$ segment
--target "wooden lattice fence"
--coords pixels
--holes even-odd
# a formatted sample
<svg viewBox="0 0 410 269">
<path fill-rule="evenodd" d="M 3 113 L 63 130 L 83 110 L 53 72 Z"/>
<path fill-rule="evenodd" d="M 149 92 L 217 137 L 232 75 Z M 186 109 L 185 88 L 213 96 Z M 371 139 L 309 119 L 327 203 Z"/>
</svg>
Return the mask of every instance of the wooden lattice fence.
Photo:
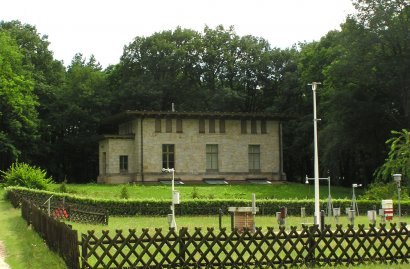
<svg viewBox="0 0 410 269">
<path fill-rule="evenodd" d="M 265 231 L 258 227 L 254 233 L 249 230 L 228 232 L 226 229 L 216 230 L 209 228 L 205 231 L 198 228 L 191 232 L 184 227 L 178 232 L 173 229 L 166 231 L 157 228 L 152 234 L 148 229 L 144 229 L 138 234 L 135 229 L 125 232 L 118 230 L 113 233 L 109 231 L 103 231 L 101 235 L 96 235 L 93 230 L 81 235 L 81 254 L 82 268 L 202 268 L 268 268 L 333 265 L 349 265 L 375 263 L 408 263 L 410 256 L 410 247 L 409 232 L 404 224 L 397 228 L 393 223 L 389 229 L 384 224 L 378 227 L 370 225 L 367 229 L 362 225 L 355 229 L 352 225 L 345 229 L 338 225 L 333 231 L 329 225 L 320 231 L 317 226 L 309 227 L 304 226 L 299 232 L 295 226 L 288 230 L 281 228 L 276 231 L 270 227 Z"/>
<path fill-rule="evenodd" d="M 72 230 L 71 227 L 62 222 L 56 220 L 50 217 L 43 211 L 28 201 L 22 199 L 21 204 L 22 216 L 45 241 L 49 247 L 51 249 L 59 254 L 64 260 L 68 268 L 73 269 L 79 269 L 80 267 L 79 260 L 78 235 L 76 230 Z"/>
</svg>

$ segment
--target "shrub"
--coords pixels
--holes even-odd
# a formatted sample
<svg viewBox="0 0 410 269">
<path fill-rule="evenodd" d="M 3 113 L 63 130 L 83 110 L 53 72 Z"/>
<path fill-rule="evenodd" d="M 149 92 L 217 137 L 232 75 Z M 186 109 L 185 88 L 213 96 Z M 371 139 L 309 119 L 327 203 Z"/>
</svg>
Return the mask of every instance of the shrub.
<svg viewBox="0 0 410 269">
<path fill-rule="evenodd" d="M 46 171 L 34 166 L 31 166 L 25 163 L 15 163 L 6 171 L 1 171 L 2 176 L 7 186 L 20 186 L 35 189 L 42 189 L 42 190 L 46 189 L 48 184 L 52 183 L 52 178 L 46 176 Z"/>
<path fill-rule="evenodd" d="M 200 198 L 199 193 L 196 187 L 194 185 L 193 190 L 191 194 L 191 198 L 194 199 Z"/>
<path fill-rule="evenodd" d="M 66 183 L 67 185 L 67 180 L 65 179 L 62 183 L 59 188 L 59 192 L 63 193 L 67 193 L 68 191 L 67 187 Z"/>
<path fill-rule="evenodd" d="M 370 185 L 363 195 L 360 196 L 360 199 L 372 200 L 393 199 L 397 199 L 398 195 L 397 184 L 394 182 L 384 183 L 378 182 Z M 408 195 L 407 188 L 403 186 L 401 188 L 401 199 L 408 199 Z"/>
<path fill-rule="evenodd" d="M 121 190 L 120 197 L 122 199 L 129 199 L 129 195 L 127 186 L 125 185 L 124 185 Z"/>
</svg>

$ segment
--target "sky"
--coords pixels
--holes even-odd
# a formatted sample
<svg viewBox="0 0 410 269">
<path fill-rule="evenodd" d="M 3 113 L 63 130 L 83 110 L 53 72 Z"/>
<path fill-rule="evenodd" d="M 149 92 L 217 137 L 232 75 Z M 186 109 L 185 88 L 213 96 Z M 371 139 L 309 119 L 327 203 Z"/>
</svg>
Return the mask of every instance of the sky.
<svg viewBox="0 0 410 269">
<path fill-rule="evenodd" d="M 14 0 L 3 2 L 0 6 L 0 20 L 6 21 L 17 20 L 35 26 L 41 35 L 48 35 L 49 47 L 54 54 L 55 59 L 63 61 L 67 67 L 76 53 L 81 53 L 88 58 L 92 53 L 103 67 L 119 63 L 124 47 L 130 43 L 138 36 L 149 36 L 156 32 L 167 30 L 173 30 L 178 26 L 202 32 L 205 26 L 213 28 L 221 24 L 227 28 L 233 25 L 238 36 L 251 35 L 264 38 L 274 47 L 284 49 L 300 42 L 309 42 L 318 40 L 331 30 L 340 29 L 340 24 L 344 22 L 347 15 L 355 12 L 350 0 L 193 0 L 38 0 Z"/>
</svg>

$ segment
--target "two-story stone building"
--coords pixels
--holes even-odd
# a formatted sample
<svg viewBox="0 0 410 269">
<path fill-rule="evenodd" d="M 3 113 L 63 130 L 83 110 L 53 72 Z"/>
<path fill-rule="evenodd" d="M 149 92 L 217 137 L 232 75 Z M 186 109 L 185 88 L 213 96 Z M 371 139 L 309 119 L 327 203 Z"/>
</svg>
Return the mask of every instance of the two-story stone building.
<svg viewBox="0 0 410 269">
<path fill-rule="evenodd" d="M 175 177 L 184 182 L 201 182 L 205 180 L 219 179 L 231 182 L 241 182 L 252 179 L 277 180 L 284 180 L 282 150 L 281 117 L 273 114 L 259 113 L 219 113 L 139 111 L 127 111 L 108 118 L 103 124 L 118 125 L 118 133 L 110 135 L 103 135 L 99 145 L 99 172 L 98 183 L 155 182 L 170 176 L 162 174 L 162 168 L 175 168 Z"/>
</svg>

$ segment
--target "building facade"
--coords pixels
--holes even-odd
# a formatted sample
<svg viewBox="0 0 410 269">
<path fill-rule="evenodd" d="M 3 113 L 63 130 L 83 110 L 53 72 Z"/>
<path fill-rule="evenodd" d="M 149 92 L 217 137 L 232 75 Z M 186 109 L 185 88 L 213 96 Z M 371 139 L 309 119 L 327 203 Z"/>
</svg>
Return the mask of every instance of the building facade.
<svg viewBox="0 0 410 269">
<path fill-rule="evenodd" d="M 104 124 L 117 126 L 117 134 L 103 135 L 99 143 L 99 172 L 98 183 L 114 183 L 137 182 L 142 183 L 157 182 L 170 176 L 162 173 L 162 168 L 175 168 L 175 178 L 185 182 L 201 182 L 205 180 L 224 180 L 230 182 L 243 182 L 247 180 L 284 180 L 282 150 L 281 117 L 277 115 L 261 113 L 203 113 L 140 111 L 127 111 L 108 118 Z"/>
</svg>

